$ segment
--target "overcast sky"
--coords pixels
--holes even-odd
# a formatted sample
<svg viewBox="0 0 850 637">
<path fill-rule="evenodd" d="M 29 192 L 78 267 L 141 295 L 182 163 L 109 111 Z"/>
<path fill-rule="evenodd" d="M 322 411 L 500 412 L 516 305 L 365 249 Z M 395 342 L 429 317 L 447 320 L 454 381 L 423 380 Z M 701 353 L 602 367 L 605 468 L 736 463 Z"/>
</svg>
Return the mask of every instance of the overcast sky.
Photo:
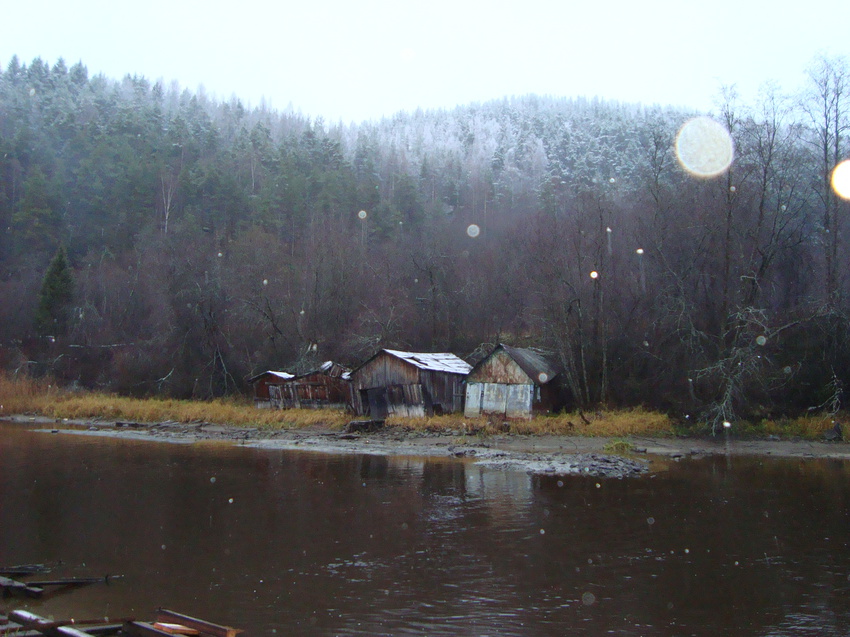
<svg viewBox="0 0 850 637">
<path fill-rule="evenodd" d="M 0 63 L 4 69 L 14 53 L 25 63 L 39 56 L 51 65 L 61 56 L 69 65 L 82 60 L 91 75 L 101 73 L 116 79 L 132 73 L 195 90 L 200 86 L 221 100 L 236 96 L 254 107 L 263 99 L 272 107 L 334 122 L 373 119 L 416 108 L 450 108 L 460 104 L 530 93 L 682 106 L 704 111 L 712 109 L 722 84 L 736 84 L 743 99 L 750 103 L 765 80 L 775 80 L 786 93 L 798 89 L 805 82 L 805 70 L 817 53 L 850 56 L 850 1 L 822 0 L 816 3 L 721 0 L 710 4 L 677 0 L 611 0 L 532 0 L 498 1 L 433 0 L 415 3 L 398 0 L 224 1 L 147 0 L 143 2 L 10 0 L 0 12 Z"/>
</svg>

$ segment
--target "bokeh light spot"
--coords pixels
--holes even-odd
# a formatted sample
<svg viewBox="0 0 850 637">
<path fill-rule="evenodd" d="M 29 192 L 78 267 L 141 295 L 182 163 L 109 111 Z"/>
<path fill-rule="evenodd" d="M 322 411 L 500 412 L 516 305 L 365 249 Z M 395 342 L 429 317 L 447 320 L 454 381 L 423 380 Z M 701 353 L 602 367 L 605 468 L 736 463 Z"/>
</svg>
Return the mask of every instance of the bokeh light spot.
<svg viewBox="0 0 850 637">
<path fill-rule="evenodd" d="M 365 210 L 360 210 L 357 215 L 359 219 L 364 220 L 367 218 L 368 214 Z"/>
<path fill-rule="evenodd" d="M 677 158 L 684 169 L 694 176 L 707 178 L 716 176 L 726 171 L 731 164 L 734 156 L 734 145 L 731 136 L 724 126 L 709 117 L 701 116 L 689 120 L 682 126 L 677 135 L 675 146 Z"/>
<path fill-rule="evenodd" d="M 585 606 L 589 606 L 595 604 L 596 598 L 594 594 L 590 592 L 585 592 L 582 596 L 582 602 Z"/>
<path fill-rule="evenodd" d="M 474 238 L 479 236 L 480 232 L 480 227 L 476 224 L 470 224 L 466 231 L 469 237 Z"/>
<path fill-rule="evenodd" d="M 838 164 L 833 171 L 831 180 L 832 186 L 837 195 L 845 199 L 850 200 L 850 160 L 845 160 Z"/>
</svg>

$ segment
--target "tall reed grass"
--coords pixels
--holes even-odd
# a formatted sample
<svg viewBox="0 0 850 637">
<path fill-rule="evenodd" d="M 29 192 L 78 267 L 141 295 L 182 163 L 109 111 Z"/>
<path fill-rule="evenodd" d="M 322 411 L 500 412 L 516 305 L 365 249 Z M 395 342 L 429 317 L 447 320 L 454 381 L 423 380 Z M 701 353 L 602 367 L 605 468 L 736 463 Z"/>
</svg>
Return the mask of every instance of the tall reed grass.
<svg viewBox="0 0 850 637">
<path fill-rule="evenodd" d="M 319 410 L 297 409 L 287 410 L 257 409 L 249 399 L 227 398 L 208 401 L 182 400 L 158 398 L 133 398 L 95 392 L 74 392 L 58 389 L 52 382 L 25 378 L 12 378 L 0 375 L 0 415 L 31 414 L 52 418 L 121 420 L 149 423 L 169 421 L 184 423 L 207 422 L 278 429 L 317 426 L 341 429 L 351 416 L 340 410 Z"/>
</svg>

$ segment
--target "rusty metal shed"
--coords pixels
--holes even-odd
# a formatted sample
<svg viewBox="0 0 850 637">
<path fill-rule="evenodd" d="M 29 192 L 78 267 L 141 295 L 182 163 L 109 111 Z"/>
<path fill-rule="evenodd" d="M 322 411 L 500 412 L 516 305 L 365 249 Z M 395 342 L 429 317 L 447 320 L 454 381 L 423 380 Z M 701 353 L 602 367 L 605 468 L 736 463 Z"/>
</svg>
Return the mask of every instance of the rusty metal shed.
<svg viewBox="0 0 850 637">
<path fill-rule="evenodd" d="M 452 353 L 418 353 L 383 349 L 351 373 L 351 388 L 352 404 L 357 414 L 367 415 L 376 420 L 381 420 L 390 415 L 407 416 L 421 416 L 463 411 L 463 381 L 472 366 Z"/>
<path fill-rule="evenodd" d="M 533 414 L 554 412 L 563 408 L 566 403 L 558 367 L 535 350 L 511 347 L 500 343 L 471 370 L 466 379 L 466 397 L 464 415 L 468 417 L 492 415 L 510 418 L 531 418 Z"/>
</svg>

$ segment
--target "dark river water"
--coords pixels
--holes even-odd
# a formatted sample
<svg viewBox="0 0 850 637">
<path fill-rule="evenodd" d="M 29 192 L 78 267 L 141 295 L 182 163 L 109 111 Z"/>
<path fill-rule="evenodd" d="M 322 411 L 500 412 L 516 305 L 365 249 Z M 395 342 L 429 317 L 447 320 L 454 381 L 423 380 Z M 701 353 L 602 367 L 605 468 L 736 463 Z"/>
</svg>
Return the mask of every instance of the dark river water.
<svg viewBox="0 0 850 637">
<path fill-rule="evenodd" d="M 0 423 L 0 564 L 54 563 L 50 577 L 122 574 L 123 579 L 68 591 L 42 600 L 0 599 L 0 612 L 22 607 L 58 619 L 108 616 L 150 618 L 159 606 L 241 628 L 254 635 L 850 635 L 850 468 L 845 462 L 721 457 L 677 462 L 651 477 L 623 480 L 541 477 L 484 469 L 462 461 L 261 450 L 216 443 L 170 444 L 42 432 Z"/>
</svg>

